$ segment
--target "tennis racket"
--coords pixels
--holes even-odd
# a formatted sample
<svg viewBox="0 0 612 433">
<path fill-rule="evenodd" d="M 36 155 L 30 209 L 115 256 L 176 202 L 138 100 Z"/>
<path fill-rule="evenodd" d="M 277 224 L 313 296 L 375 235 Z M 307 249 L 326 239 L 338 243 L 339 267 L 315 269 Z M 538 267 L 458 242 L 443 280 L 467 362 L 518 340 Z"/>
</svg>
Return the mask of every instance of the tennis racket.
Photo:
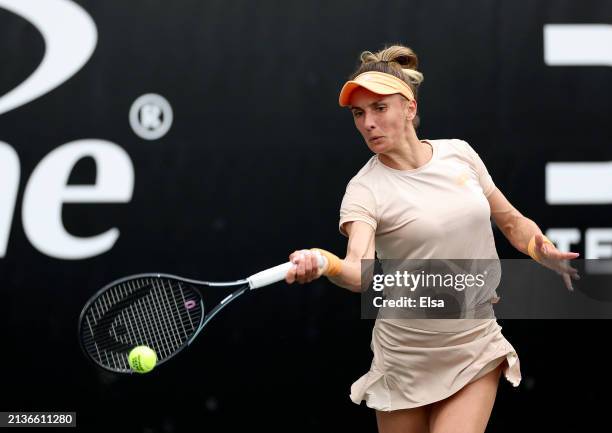
<svg viewBox="0 0 612 433">
<path fill-rule="evenodd" d="M 246 292 L 284 280 L 287 271 L 295 264 L 288 262 L 254 274 L 246 279 L 229 282 L 213 282 L 193 280 L 172 275 L 152 273 L 128 276 L 112 282 L 101 289 L 86 303 L 80 315 L 78 329 L 81 347 L 88 358 L 100 367 L 115 373 L 133 373 L 128 361 L 129 352 L 136 346 L 145 345 L 155 350 L 158 358 L 157 366 L 164 363 L 189 346 L 214 316 L 233 301 Z M 207 313 L 202 292 L 216 287 L 235 287 L 236 289 Z M 318 255 L 319 268 L 325 267 L 326 259 Z"/>
</svg>

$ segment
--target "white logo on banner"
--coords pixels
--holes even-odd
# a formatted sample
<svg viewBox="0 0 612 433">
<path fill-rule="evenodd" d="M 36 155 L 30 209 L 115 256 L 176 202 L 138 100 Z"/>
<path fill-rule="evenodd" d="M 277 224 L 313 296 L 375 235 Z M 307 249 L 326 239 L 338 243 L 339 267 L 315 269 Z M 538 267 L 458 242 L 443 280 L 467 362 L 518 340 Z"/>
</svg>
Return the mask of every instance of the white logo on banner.
<svg viewBox="0 0 612 433">
<path fill-rule="evenodd" d="M 4 257 L 6 253 L 7 244 L 17 196 L 20 176 L 20 167 L 18 155 L 7 143 L 0 142 L 0 179 L 3 187 L 0 196 L 0 257 Z"/>
<path fill-rule="evenodd" d="M 612 66 L 612 25 L 604 24 L 549 24 L 544 26 L 544 62 L 550 66 Z M 612 204 L 612 162 L 549 162 L 546 166 L 545 174 L 546 184 L 546 200 L 549 205 L 603 205 Z M 589 228 L 585 234 L 585 259 L 612 258 L 612 228 Z M 560 250 L 569 251 L 572 245 L 581 241 L 580 231 L 575 228 L 559 228 L 546 231 L 549 238 L 557 243 Z"/>
<path fill-rule="evenodd" d="M 30 177 L 24 193 L 22 212 L 22 219 L 25 232 L 29 240 L 40 251 L 50 256 L 65 259 L 75 259 L 94 256 L 109 250 L 119 237 L 119 230 L 115 227 L 99 235 L 85 238 L 73 236 L 66 231 L 62 222 L 62 207 L 64 203 L 123 203 L 131 201 L 134 182 L 134 172 L 131 160 L 125 150 L 113 143 L 101 140 L 88 139 L 68 143 L 53 150 L 39 163 Z M 86 157 L 92 157 L 96 165 L 96 182 L 92 185 L 68 185 L 68 179 L 76 163 Z"/>
<path fill-rule="evenodd" d="M 45 54 L 38 68 L 22 83 L 0 98 L 0 114 L 4 113 L 27 103 L 41 96 L 62 84 L 82 68 L 91 56 L 97 43 L 97 32 L 95 24 L 89 15 L 79 6 L 72 2 L 65 0 L 0 0 L 0 7 L 24 18 L 37 28 L 44 39 L 45 45 Z"/>
<path fill-rule="evenodd" d="M 135 100 L 130 109 L 129 116 L 129 122 L 134 132 L 140 137 L 147 140 L 154 140 L 163 137 L 169 130 L 173 121 L 173 111 L 168 101 L 160 95 L 151 93 L 140 96 Z"/>
<path fill-rule="evenodd" d="M 33 246 L 46 255 L 61 259 L 84 259 L 101 254 L 111 249 L 119 237 L 119 229 L 113 228 L 94 236 L 84 237 L 74 236 L 67 232 L 62 222 L 62 207 L 64 203 L 123 203 L 131 201 L 134 184 L 134 169 L 129 155 L 118 144 L 98 139 L 86 139 L 64 144 L 53 150 L 38 163 L 27 182 L 24 193 L 21 213 L 24 232 Z M 0 98 L 0 114 L 28 103 L 62 84 L 82 68 L 94 51 L 97 41 L 97 32 L 95 24 L 89 15 L 78 5 L 66 0 L 0 0 L 0 7 L 26 19 L 39 30 L 45 40 L 45 54 L 41 63 L 34 73 L 18 86 Z M 13 148 L 7 143 L 0 141 L 0 258 L 5 257 L 13 219 L 21 173 L 19 157 Z M 86 157 L 92 158 L 96 166 L 96 179 L 93 185 L 68 185 L 68 179 L 77 162 Z"/>
</svg>

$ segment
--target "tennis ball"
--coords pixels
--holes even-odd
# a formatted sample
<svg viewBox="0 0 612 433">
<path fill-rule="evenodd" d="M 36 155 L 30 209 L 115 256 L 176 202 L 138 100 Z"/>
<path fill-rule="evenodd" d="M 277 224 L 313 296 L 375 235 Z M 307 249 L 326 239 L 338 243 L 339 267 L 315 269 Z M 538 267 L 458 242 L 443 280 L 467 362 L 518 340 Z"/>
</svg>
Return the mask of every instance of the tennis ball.
<svg viewBox="0 0 612 433">
<path fill-rule="evenodd" d="M 157 356 L 155 351 L 149 347 L 144 345 L 136 347 L 130 351 L 128 358 L 129 364 L 133 371 L 140 373 L 146 373 L 151 371 L 155 366 L 157 362 Z"/>
</svg>

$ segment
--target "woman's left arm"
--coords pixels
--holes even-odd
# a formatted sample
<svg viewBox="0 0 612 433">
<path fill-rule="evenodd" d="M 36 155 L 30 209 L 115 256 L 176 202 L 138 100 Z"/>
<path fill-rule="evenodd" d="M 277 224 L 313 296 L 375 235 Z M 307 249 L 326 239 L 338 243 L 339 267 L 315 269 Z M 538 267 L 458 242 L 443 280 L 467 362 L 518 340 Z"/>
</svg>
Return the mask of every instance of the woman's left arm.
<svg viewBox="0 0 612 433">
<path fill-rule="evenodd" d="M 541 264 L 555 271 L 561 275 L 568 289 L 573 290 L 570 278 L 579 279 L 578 271 L 570 266 L 568 260 L 577 258 L 580 254 L 573 252 L 561 252 L 544 236 L 536 223 L 522 215 L 507 199 L 497 187 L 487 198 L 491 209 L 491 215 L 496 225 L 515 248 L 525 254 L 529 255 Z"/>
</svg>

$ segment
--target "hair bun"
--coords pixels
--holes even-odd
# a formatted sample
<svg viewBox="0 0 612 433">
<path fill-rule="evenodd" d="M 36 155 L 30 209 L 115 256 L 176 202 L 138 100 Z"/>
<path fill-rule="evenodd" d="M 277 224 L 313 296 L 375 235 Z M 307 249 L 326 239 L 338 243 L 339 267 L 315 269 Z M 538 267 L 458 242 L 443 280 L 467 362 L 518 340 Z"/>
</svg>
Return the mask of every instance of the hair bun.
<svg viewBox="0 0 612 433">
<path fill-rule="evenodd" d="M 418 57 L 411 48 L 400 45 L 392 45 L 376 53 L 381 61 L 394 62 L 400 65 L 404 69 L 410 69 L 417 70 L 418 66 Z"/>
<path fill-rule="evenodd" d="M 424 79 L 424 75 L 420 72 L 416 70 L 412 69 L 403 69 L 402 71 L 404 75 L 410 82 L 416 86 L 420 85 Z"/>
<path fill-rule="evenodd" d="M 362 65 L 370 63 L 380 62 L 381 60 L 378 55 L 373 53 L 369 51 L 363 51 L 360 56 L 360 60 Z"/>
</svg>

